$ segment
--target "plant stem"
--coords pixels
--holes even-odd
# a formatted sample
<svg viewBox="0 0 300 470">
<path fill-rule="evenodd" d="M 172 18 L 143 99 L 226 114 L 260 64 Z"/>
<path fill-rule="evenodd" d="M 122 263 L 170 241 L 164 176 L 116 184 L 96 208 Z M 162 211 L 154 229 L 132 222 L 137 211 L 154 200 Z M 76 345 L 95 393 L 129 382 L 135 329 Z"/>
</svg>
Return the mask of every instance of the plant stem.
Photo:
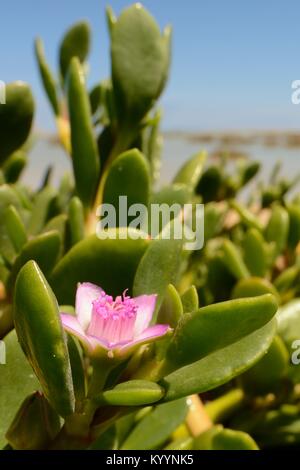
<svg viewBox="0 0 300 470">
<path fill-rule="evenodd" d="M 214 425 L 208 414 L 202 402 L 200 397 L 197 395 L 192 395 L 186 400 L 189 406 L 189 410 L 188 414 L 186 418 L 186 424 L 192 436 L 195 437 L 211 428 Z"/>
<path fill-rule="evenodd" d="M 217 399 L 205 405 L 205 409 L 207 413 L 211 420 L 215 423 L 221 422 L 229 418 L 234 412 L 238 410 L 243 406 L 245 399 L 244 392 L 240 389 L 234 389 Z"/>
</svg>

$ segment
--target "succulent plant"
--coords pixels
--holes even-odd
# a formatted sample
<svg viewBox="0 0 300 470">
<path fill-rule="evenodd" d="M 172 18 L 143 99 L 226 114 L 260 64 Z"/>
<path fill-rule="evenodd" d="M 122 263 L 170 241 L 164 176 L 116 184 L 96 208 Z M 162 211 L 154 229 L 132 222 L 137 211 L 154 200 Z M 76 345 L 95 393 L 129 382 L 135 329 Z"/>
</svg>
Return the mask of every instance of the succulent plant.
<svg viewBox="0 0 300 470">
<path fill-rule="evenodd" d="M 159 128 L 161 114 L 156 104 L 167 82 L 170 60 L 171 30 L 168 26 L 162 33 L 150 14 L 138 4 L 125 9 L 117 19 L 111 9 L 106 10 L 111 45 L 111 77 L 98 83 L 89 93 L 86 83 L 87 63 L 90 40 L 90 27 L 84 22 L 75 24 L 62 39 L 59 55 L 59 70 L 55 78 L 48 65 L 40 38 L 35 42 L 35 52 L 42 81 L 57 123 L 59 139 L 72 161 L 74 178 L 65 175 L 57 189 L 52 187 L 48 172 L 38 191 L 26 187 L 18 180 L 27 159 L 23 145 L 29 136 L 34 110 L 33 98 L 28 86 L 18 82 L 8 86 L 7 105 L 0 105 L 1 179 L 0 194 L 0 333 L 6 352 L 6 364 L 0 365 L 0 446 L 7 449 L 249 449 L 296 444 L 300 441 L 299 370 L 291 360 L 300 332 L 299 276 L 300 207 L 298 198 L 289 201 L 286 193 L 296 182 L 278 182 L 277 169 L 271 180 L 273 194 L 258 184 L 247 204 L 238 198 L 240 192 L 259 172 L 259 163 L 240 160 L 228 167 L 225 155 L 222 164 L 211 163 L 204 151 L 194 155 L 184 164 L 170 184 L 157 190 L 162 137 Z M 113 227 L 97 232 L 100 215 L 95 211 L 101 203 L 116 206 L 125 195 L 129 205 L 177 205 L 179 212 L 169 221 L 160 220 L 157 237 L 146 231 L 148 219 L 142 218 L 138 227 L 132 225 L 133 213 L 125 224 L 118 211 Z M 204 202 L 204 247 L 199 250 L 187 250 L 184 238 L 163 237 L 168 229 L 171 233 L 187 204 L 194 208 Z M 191 221 L 197 222 L 197 212 L 192 212 Z"/>
</svg>

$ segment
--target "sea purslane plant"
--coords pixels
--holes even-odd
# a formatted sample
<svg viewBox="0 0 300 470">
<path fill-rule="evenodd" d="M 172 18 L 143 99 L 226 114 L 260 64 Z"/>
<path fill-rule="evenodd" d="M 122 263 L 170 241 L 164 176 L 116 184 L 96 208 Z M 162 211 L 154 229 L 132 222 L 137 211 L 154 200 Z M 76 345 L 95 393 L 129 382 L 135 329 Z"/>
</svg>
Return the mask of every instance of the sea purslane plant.
<svg viewBox="0 0 300 470">
<path fill-rule="evenodd" d="M 126 9 L 117 18 L 109 8 L 107 16 L 111 47 L 111 77 L 100 82 L 89 93 L 86 84 L 90 34 L 89 26 L 83 22 L 74 25 L 63 38 L 59 54 L 59 71 L 56 78 L 48 66 L 41 39 L 36 41 L 35 49 L 40 75 L 57 123 L 59 142 L 72 159 L 73 175 L 64 176 L 58 188 L 52 186 L 50 169 L 37 192 L 25 187 L 19 178 L 27 160 L 28 140 L 34 113 L 34 102 L 29 86 L 19 82 L 7 85 L 7 104 L 0 107 L 0 331 L 7 362 L 0 365 L 0 446 L 7 449 L 252 449 L 297 444 L 300 439 L 299 384 L 300 380 L 295 343 L 300 334 L 299 277 L 300 206 L 298 196 L 291 200 L 287 194 L 297 181 L 283 183 L 275 170 L 268 186 L 259 185 L 247 203 L 239 201 L 239 193 L 259 171 L 259 163 L 242 159 L 228 169 L 226 156 L 218 163 L 211 163 L 204 152 L 191 156 L 168 186 L 157 189 L 162 138 L 159 128 L 161 114 L 156 104 L 166 84 L 170 64 L 171 30 L 168 26 L 162 34 L 153 17 L 138 3 Z M 203 201 L 205 244 L 201 250 L 188 251 L 182 238 L 161 236 L 177 219 L 161 223 L 159 236 L 153 237 L 144 231 L 145 224 L 138 227 L 116 223 L 99 236 L 95 232 L 98 220 L 97 208 L 100 203 L 117 204 L 120 196 L 126 196 L 129 204 L 194 205 Z"/>
</svg>

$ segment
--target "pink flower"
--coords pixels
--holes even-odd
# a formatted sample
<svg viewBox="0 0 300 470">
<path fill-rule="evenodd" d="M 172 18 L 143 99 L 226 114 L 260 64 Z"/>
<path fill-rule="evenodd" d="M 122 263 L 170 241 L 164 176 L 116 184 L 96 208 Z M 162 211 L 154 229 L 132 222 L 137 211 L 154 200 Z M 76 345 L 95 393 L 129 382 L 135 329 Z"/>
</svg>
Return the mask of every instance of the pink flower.
<svg viewBox="0 0 300 470">
<path fill-rule="evenodd" d="M 106 294 L 102 288 L 90 283 L 83 283 L 78 285 L 76 296 L 76 304 L 75 308 L 77 317 L 65 313 L 61 313 L 61 319 L 65 330 L 74 335 L 79 339 L 87 351 L 92 355 L 97 349 L 106 350 L 109 356 L 113 356 L 115 354 L 123 356 L 129 353 L 138 346 L 155 340 L 167 334 L 170 330 L 169 325 L 153 325 L 149 326 L 154 312 L 156 301 L 156 295 L 143 295 L 138 297 L 132 298 L 126 295 L 126 290 L 123 295 L 115 298 Z"/>
</svg>

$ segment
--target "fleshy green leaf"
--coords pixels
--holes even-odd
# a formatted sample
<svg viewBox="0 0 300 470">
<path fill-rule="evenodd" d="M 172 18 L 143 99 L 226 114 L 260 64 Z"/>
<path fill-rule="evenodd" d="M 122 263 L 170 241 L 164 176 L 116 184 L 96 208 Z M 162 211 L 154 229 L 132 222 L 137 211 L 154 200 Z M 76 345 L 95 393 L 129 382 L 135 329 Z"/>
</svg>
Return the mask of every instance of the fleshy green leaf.
<svg viewBox="0 0 300 470">
<path fill-rule="evenodd" d="M 0 107 L 0 140 L 1 144 L 0 151 L 0 164 L 15 151 L 19 149 L 25 142 L 28 138 L 32 123 L 34 111 L 34 101 L 29 85 L 19 81 L 6 85 L 6 104 L 1 106 Z"/>
<path fill-rule="evenodd" d="M 6 364 L 0 364 L 0 448 L 3 448 L 6 443 L 5 434 L 23 401 L 31 393 L 41 388 L 40 385 L 20 347 L 15 330 L 14 330 L 5 337 L 4 341 L 6 349 Z"/>
<path fill-rule="evenodd" d="M 14 152 L 4 163 L 2 169 L 4 173 L 5 181 L 8 183 L 12 184 L 17 182 L 21 174 L 27 163 L 27 157 L 25 153 L 21 150 Z"/>
<path fill-rule="evenodd" d="M 257 362 L 267 351 L 273 339 L 276 329 L 276 321 L 273 320 L 260 329 L 238 341 L 228 346 L 213 353 L 194 363 L 179 369 L 165 377 L 160 383 L 167 390 L 163 401 L 169 401 L 195 393 L 202 393 L 217 387 L 229 381 L 249 368 Z"/>
<path fill-rule="evenodd" d="M 133 290 L 134 297 L 135 296 L 146 294 L 157 294 L 158 296 L 156 304 L 156 312 L 158 312 L 166 290 L 168 285 L 176 280 L 181 260 L 182 240 L 170 239 L 154 239 L 151 243 L 141 260 L 138 266 L 134 281 Z"/>
<path fill-rule="evenodd" d="M 273 391 L 281 385 L 281 381 L 287 372 L 289 360 L 289 353 L 284 343 L 280 337 L 276 335 L 266 355 L 256 364 L 241 377 L 242 384 L 247 391 L 253 392 L 256 394 L 265 394 Z"/>
<path fill-rule="evenodd" d="M 9 287 L 12 289 L 17 276 L 21 268 L 30 260 L 35 260 L 46 275 L 49 275 L 53 268 L 58 258 L 61 246 L 61 237 L 57 231 L 51 231 L 32 238 L 23 246 L 22 250 L 16 259 L 12 268 L 9 280 Z"/>
<path fill-rule="evenodd" d="M 172 432 L 182 423 L 187 413 L 186 399 L 182 399 L 168 404 L 159 405 L 151 412 L 140 421 L 122 445 L 121 450 L 148 450 L 157 448 L 164 444 L 164 443 Z"/>
<path fill-rule="evenodd" d="M 113 230 L 108 231 L 106 240 L 98 239 L 96 235 L 88 237 L 75 245 L 71 249 L 59 262 L 56 266 L 51 277 L 51 284 L 58 298 L 60 304 L 74 304 L 76 288 L 78 282 L 92 282 L 100 286 L 111 295 L 119 295 L 127 288 L 131 288 L 137 266 L 145 250 L 150 242 L 144 238 L 132 239 L 130 234 L 127 235 L 127 229 Z M 131 230 L 132 236 L 136 238 L 141 236 L 141 232 Z"/>
<path fill-rule="evenodd" d="M 82 203 L 78 197 L 74 196 L 70 202 L 68 211 L 69 215 L 70 240 L 72 246 L 81 241 L 84 237 L 84 211 Z"/>
<path fill-rule="evenodd" d="M 77 57 L 74 57 L 71 61 L 68 82 L 68 102 L 71 130 L 72 159 L 77 192 L 84 205 L 88 206 L 92 203 L 95 196 L 98 180 L 100 168 L 100 160 L 96 141 L 92 124 L 92 119 L 89 98 L 85 87 L 85 83 L 82 68 Z"/>
<path fill-rule="evenodd" d="M 199 152 L 186 162 L 179 171 L 172 182 L 176 183 L 180 183 L 187 184 L 192 190 L 196 187 L 199 181 L 207 155 L 206 152 Z"/>
<path fill-rule="evenodd" d="M 197 291 L 196 287 L 192 285 L 192 286 L 187 289 L 181 297 L 182 304 L 184 313 L 196 311 L 199 307 L 199 300 Z"/>
<path fill-rule="evenodd" d="M 35 52 L 36 58 L 38 65 L 41 79 L 46 93 L 55 115 L 58 116 L 59 114 L 59 103 L 57 93 L 57 84 L 47 63 L 45 58 L 43 42 L 40 38 L 37 38 L 35 42 Z"/>
<path fill-rule="evenodd" d="M 180 321 L 170 342 L 167 352 L 167 361 L 172 368 L 185 365 L 196 361 L 217 350 L 225 347 L 240 340 L 244 337 L 259 329 L 269 322 L 275 314 L 277 310 L 277 306 L 276 299 L 270 293 L 262 296 L 228 301 L 214 304 L 201 308 L 197 311 L 192 313 L 186 313 Z M 217 330 L 221 333 L 216 334 Z"/>
<path fill-rule="evenodd" d="M 169 42 L 164 39 L 155 20 L 140 4 L 135 4 L 123 11 L 112 28 L 111 37 L 112 76 L 118 107 L 120 121 L 125 122 L 128 126 L 128 121 L 135 124 L 142 119 L 159 95 L 165 80 L 169 51 Z"/>
<path fill-rule="evenodd" d="M 122 383 L 117 385 L 114 389 L 108 390 L 102 393 L 100 400 L 109 405 L 118 406 L 138 406 L 150 404 L 156 402 L 162 398 L 164 394 L 164 390 L 160 386 L 155 383 L 143 380 L 134 380 Z"/>
<path fill-rule="evenodd" d="M 266 249 L 264 240 L 261 232 L 254 228 L 250 228 L 247 232 L 243 241 L 244 260 L 249 270 L 253 276 L 257 276 L 264 277 L 266 273 L 268 263 Z"/>
<path fill-rule="evenodd" d="M 73 57 L 77 57 L 81 63 L 84 63 L 89 53 L 90 45 L 90 28 L 88 23 L 84 22 L 78 22 L 71 27 L 66 33 L 64 37 L 60 46 L 59 60 L 61 76 L 62 76 L 64 80 L 68 71 L 69 65 Z"/>
<path fill-rule="evenodd" d="M 14 300 L 14 317 L 17 334 L 23 349 L 40 382 L 44 394 L 57 412 L 62 416 L 66 416 L 74 411 L 74 394 L 69 356 L 65 336 L 60 319 L 57 301 L 49 285 L 35 262 L 30 261 L 21 269 L 16 282 Z"/>
<path fill-rule="evenodd" d="M 147 161 L 141 152 L 136 149 L 133 149 L 123 153 L 117 157 L 110 167 L 108 175 L 105 184 L 103 195 L 103 204 L 112 204 L 116 212 L 116 226 L 125 226 L 129 225 L 131 219 L 138 216 L 139 212 L 132 214 L 127 221 L 127 210 L 125 210 L 125 221 L 121 220 L 124 212 L 120 206 L 119 196 L 127 197 L 126 208 L 129 208 L 135 204 L 142 204 L 148 207 L 150 188 L 150 181 L 149 166 Z"/>
</svg>

